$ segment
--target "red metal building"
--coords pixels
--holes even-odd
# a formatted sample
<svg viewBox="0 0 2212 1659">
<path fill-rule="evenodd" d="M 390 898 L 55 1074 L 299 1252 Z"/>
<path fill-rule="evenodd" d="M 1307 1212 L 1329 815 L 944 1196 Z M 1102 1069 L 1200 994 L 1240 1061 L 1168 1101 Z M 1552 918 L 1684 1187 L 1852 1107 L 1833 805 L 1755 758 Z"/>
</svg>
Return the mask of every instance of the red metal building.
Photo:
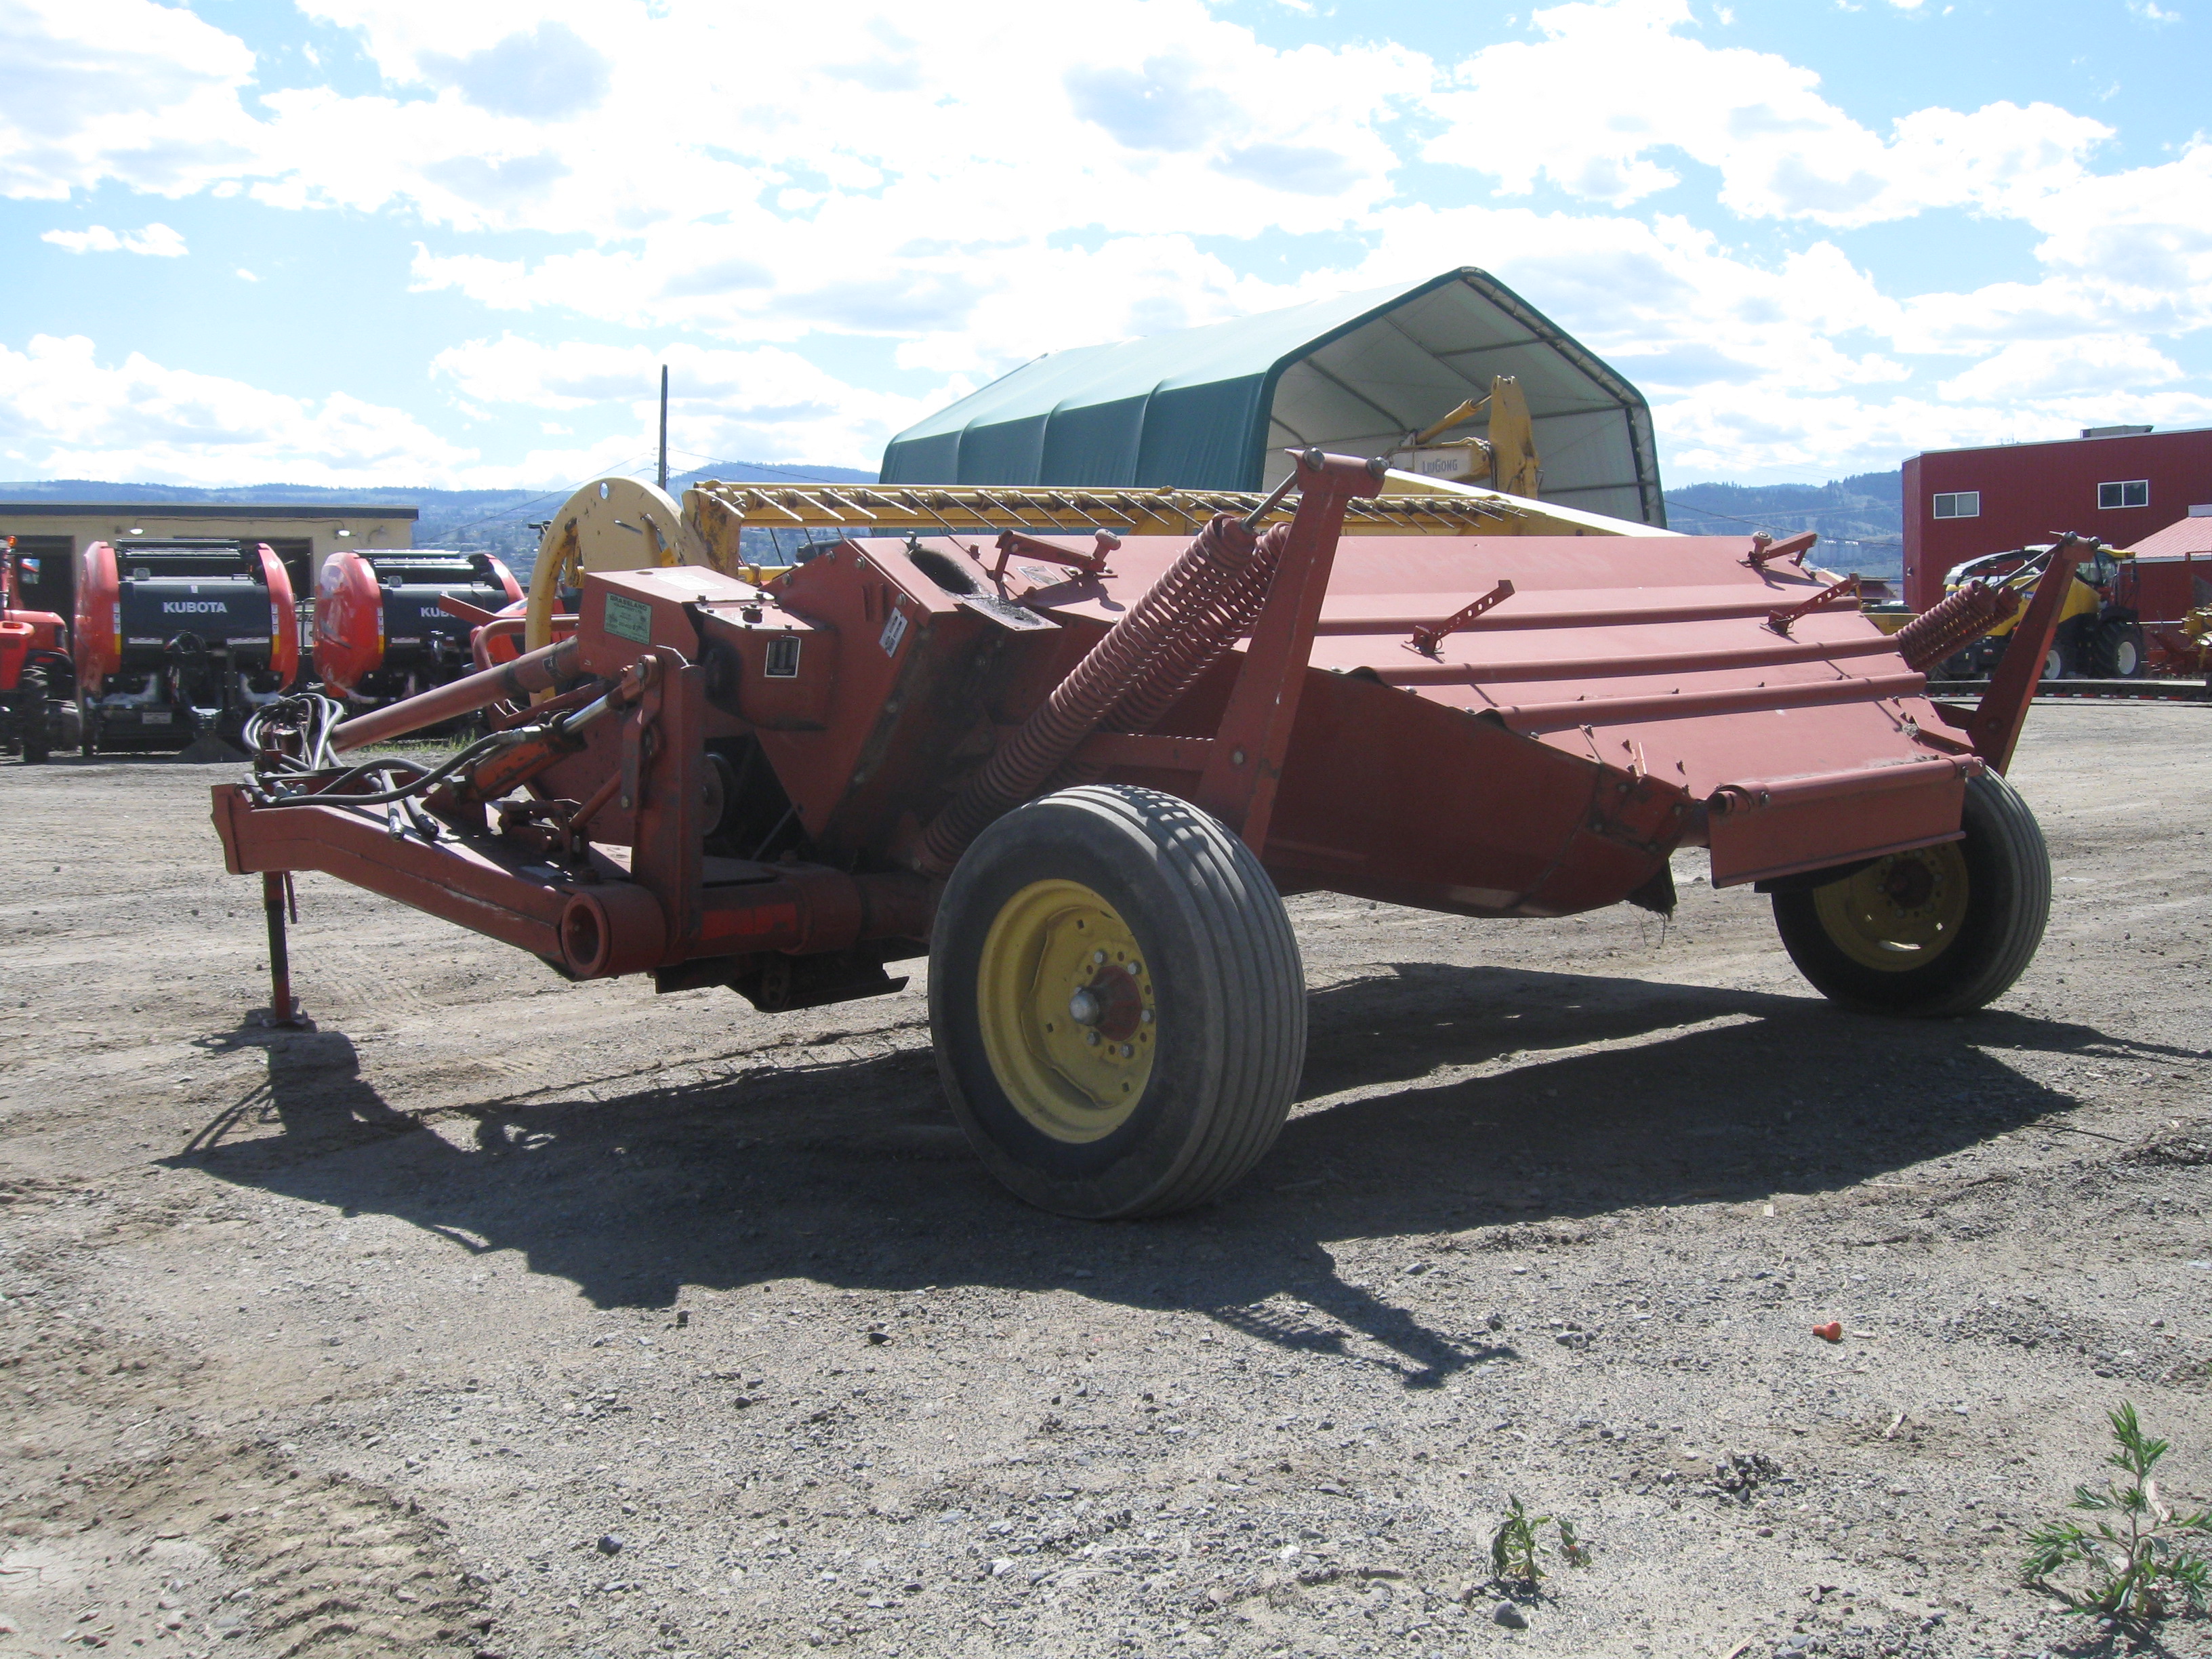
<svg viewBox="0 0 2212 1659">
<path fill-rule="evenodd" d="M 1944 573 L 1967 559 L 2051 540 L 2056 532 L 2071 530 L 2098 536 L 2110 547 L 2128 548 L 2189 514 L 2191 507 L 2212 503 L 2212 428 L 2160 432 L 2135 427 L 2091 428 L 2077 440 L 1929 453 L 1909 459 L 1903 468 L 1903 580 L 1906 604 L 1923 611 L 1942 598 Z"/>
</svg>

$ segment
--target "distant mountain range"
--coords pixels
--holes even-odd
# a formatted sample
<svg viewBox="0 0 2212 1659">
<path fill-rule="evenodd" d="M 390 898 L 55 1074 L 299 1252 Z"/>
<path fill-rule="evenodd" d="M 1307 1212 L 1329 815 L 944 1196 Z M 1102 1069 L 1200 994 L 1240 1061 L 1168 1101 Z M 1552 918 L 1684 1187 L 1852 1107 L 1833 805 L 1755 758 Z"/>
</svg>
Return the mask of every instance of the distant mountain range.
<svg viewBox="0 0 2212 1659">
<path fill-rule="evenodd" d="M 538 538 L 530 525 L 547 515 L 568 491 L 477 490 L 386 488 L 335 489 L 283 483 L 218 489 L 70 480 L 0 483 L 0 501 L 53 500 L 149 505 L 243 502 L 414 506 L 419 510 L 416 545 L 483 550 L 506 558 L 523 575 L 534 560 Z M 1731 535 L 1763 528 L 1780 537 L 1813 529 L 1821 536 L 1821 563 L 1895 580 L 1901 568 L 1901 471 L 1848 477 L 1823 485 L 1701 483 L 1667 493 L 1669 526 L 1690 534 Z M 733 482 L 861 483 L 876 482 L 876 473 L 834 466 L 719 462 L 670 478 L 672 493 L 708 477 Z"/>
<path fill-rule="evenodd" d="M 1814 558 L 1826 567 L 1894 580 L 1901 576 L 1902 495 L 1901 471 L 1847 477 L 1822 485 L 1783 484 L 1763 486 L 1703 483 L 1666 492 L 1668 526 L 1676 531 L 1699 535 L 1743 534 L 1762 529 L 1781 537 L 1808 530 L 1818 532 L 1821 541 Z"/>
</svg>

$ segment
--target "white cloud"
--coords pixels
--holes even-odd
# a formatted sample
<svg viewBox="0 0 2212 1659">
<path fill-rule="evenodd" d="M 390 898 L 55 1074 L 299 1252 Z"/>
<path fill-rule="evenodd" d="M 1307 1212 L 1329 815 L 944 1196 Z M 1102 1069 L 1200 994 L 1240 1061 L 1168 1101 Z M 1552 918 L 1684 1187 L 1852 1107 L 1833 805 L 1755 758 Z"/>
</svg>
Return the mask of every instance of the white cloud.
<svg viewBox="0 0 2212 1659">
<path fill-rule="evenodd" d="M 1937 386 L 1940 396 L 1953 402 L 2009 403 L 2035 401 L 2085 393 L 2131 396 L 2185 377 L 2179 366 L 2143 338 L 2087 338 L 2016 341 Z"/>
<path fill-rule="evenodd" d="M 141 255 L 167 258 L 183 257 L 188 251 L 182 234 L 165 223 L 153 222 L 138 231 L 118 233 L 97 224 L 81 231 L 52 230 L 43 233 L 40 240 L 76 253 L 119 251 Z"/>
<path fill-rule="evenodd" d="M 1014 0 L 952 0 L 930 9 L 860 1 L 822 15 L 720 0 L 301 0 L 310 16 L 351 31 L 380 79 L 368 92 L 326 84 L 257 96 L 252 53 L 219 28 L 154 0 L 21 0 L 0 17 L 17 98 L 0 106 L 0 191 L 60 199 L 97 185 L 379 216 L 416 244 L 410 280 L 473 302 L 512 331 L 444 352 L 433 367 L 451 409 L 575 447 L 537 451 L 506 470 L 572 477 L 611 445 L 629 456 L 650 441 L 642 401 L 664 357 L 678 367 L 684 448 L 745 457 L 871 463 L 884 435 L 957 387 L 1044 351 L 1229 317 L 1474 262 L 1496 271 L 1648 388 L 1676 472 L 1820 465 L 1820 445 L 1859 457 L 2057 418 L 2068 398 L 2161 399 L 2184 410 L 2195 385 L 2165 352 L 2172 337 L 2212 325 L 2212 143 L 2156 166 L 2100 174 L 2101 123 L 2045 104 L 1920 109 L 1876 129 L 1824 89 L 1806 64 L 1707 37 L 1685 0 L 1571 0 L 1534 12 L 1526 37 L 1486 46 L 1449 64 L 1378 39 L 1276 47 L 1195 0 L 1096 0 L 1079 15 Z M 1833 241 L 1814 239 L 1881 221 L 1940 214 L 2010 218 L 2042 238 L 2033 265 L 1969 293 L 1887 290 Z M 264 407 L 284 442 L 326 431 L 343 466 L 364 442 L 327 405 L 279 401 L 246 387 L 214 399 L 231 411 Z M 823 343 L 866 338 L 867 359 L 945 379 L 936 397 L 890 396 L 817 367 Z M 1480 207 L 1437 210 L 1401 190 L 1411 162 L 1444 163 L 1496 181 Z M 396 433 L 410 477 L 489 476 L 422 427 Z M 97 227 L 47 239 L 78 251 L 183 252 Z M 556 342 L 635 329 L 667 349 Z M 1233 239 L 1328 252 L 1241 257 Z M 1571 210 L 1539 212 L 1514 197 L 1564 192 Z M 537 412 L 573 414 L 574 431 L 535 432 Z M 1734 224 L 1762 221 L 1757 252 L 1733 242 Z M 245 438 L 219 422 L 209 465 Z"/>
<path fill-rule="evenodd" d="M 0 344 L 0 453 L 17 477 L 51 476 L 213 483 L 284 482 L 330 484 L 458 480 L 471 477 L 474 453 L 453 447 L 406 413 L 336 393 L 317 403 L 260 389 L 236 380 L 166 368 L 134 352 L 116 365 L 101 362 L 89 338 L 40 335 L 21 354 Z"/>
<path fill-rule="evenodd" d="M 267 130 L 246 113 L 238 94 L 252 74 L 253 55 L 240 41 L 183 8 L 143 0 L 14 0 L 0 9 L 0 62 L 8 65 L 8 94 L 0 102 L 0 195 L 58 200 L 111 179 L 135 189 L 173 197 L 190 193 L 228 175 L 257 170 Z"/>
<path fill-rule="evenodd" d="M 2087 156 L 2112 134 L 2108 127 L 2048 105 L 1992 104 L 1971 113 L 1932 107 L 1901 118 L 1885 138 L 1820 94 L 1818 75 L 1772 53 L 1706 45 L 1686 31 L 1692 20 L 1687 0 L 1575 0 L 1533 14 L 1541 40 L 1489 46 L 1457 65 L 1450 88 L 1427 101 L 1450 125 L 1426 144 L 1426 157 L 1497 175 L 1508 193 L 1528 193 L 1542 179 L 1583 198 L 1622 207 L 1682 182 L 1683 159 L 1717 172 L 1723 204 L 1743 217 L 1796 218 L 1842 228 L 1908 216 L 1936 207 L 2007 210 L 2083 176 Z M 1559 88 L 1574 88 L 1573 118 L 1560 118 Z"/>
</svg>

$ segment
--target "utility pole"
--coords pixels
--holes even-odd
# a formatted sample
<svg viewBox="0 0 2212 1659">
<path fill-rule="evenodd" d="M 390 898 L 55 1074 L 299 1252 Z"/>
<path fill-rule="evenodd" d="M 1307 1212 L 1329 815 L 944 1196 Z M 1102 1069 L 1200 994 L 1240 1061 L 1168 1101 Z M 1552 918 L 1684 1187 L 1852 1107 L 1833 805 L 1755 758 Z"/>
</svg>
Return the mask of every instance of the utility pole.
<svg viewBox="0 0 2212 1659">
<path fill-rule="evenodd" d="M 667 366 L 661 365 L 657 480 L 658 487 L 665 492 L 668 483 L 668 396 L 669 380 Z"/>
</svg>

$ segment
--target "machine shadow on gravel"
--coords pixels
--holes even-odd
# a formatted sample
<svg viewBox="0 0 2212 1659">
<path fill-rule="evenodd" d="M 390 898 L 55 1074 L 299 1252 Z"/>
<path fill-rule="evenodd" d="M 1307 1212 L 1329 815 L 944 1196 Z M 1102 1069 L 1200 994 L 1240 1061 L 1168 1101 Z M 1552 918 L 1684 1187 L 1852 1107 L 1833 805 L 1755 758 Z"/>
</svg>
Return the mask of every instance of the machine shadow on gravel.
<svg viewBox="0 0 2212 1659">
<path fill-rule="evenodd" d="M 310 1203 L 401 1218 L 471 1251 L 520 1250 L 533 1272 L 567 1279 L 601 1307 L 669 1307 L 688 1286 L 724 1292 L 792 1276 L 858 1291 L 896 1293 L 954 1285 L 1028 1292 L 1060 1287 L 1139 1309 L 1193 1310 L 1283 1349 L 1339 1352 L 1426 1387 L 1477 1361 L 1514 1358 L 1489 1332 L 1431 1329 L 1382 1288 L 1349 1283 L 1335 1271 L 1332 1241 L 1449 1235 L 1465 1249 L 1570 1246 L 1612 1218 L 1639 1208 L 1843 1188 L 2069 1109 L 2075 1103 L 2025 1078 L 1989 1052 L 2148 1053 L 2086 1027 L 1999 1012 L 1952 1022 L 1875 1022 L 1805 997 L 1504 969 L 1408 965 L 1315 993 L 1304 1107 L 1251 1178 L 1216 1205 L 1163 1221 L 1100 1224 L 1066 1221 L 1023 1206 L 992 1182 L 946 1118 L 926 1051 L 780 1065 L 748 1052 L 727 1079 L 687 1087 L 635 1087 L 635 1077 L 580 1083 L 559 1099 L 501 1099 L 417 1115 L 392 1109 L 343 1033 L 240 1030 L 209 1042 L 268 1050 L 268 1081 L 200 1132 L 173 1161 Z M 428 1128 L 467 1122 L 466 1146 Z M 824 1332 L 822 1345 L 860 1340 L 856 1330 Z"/>
</svg>

